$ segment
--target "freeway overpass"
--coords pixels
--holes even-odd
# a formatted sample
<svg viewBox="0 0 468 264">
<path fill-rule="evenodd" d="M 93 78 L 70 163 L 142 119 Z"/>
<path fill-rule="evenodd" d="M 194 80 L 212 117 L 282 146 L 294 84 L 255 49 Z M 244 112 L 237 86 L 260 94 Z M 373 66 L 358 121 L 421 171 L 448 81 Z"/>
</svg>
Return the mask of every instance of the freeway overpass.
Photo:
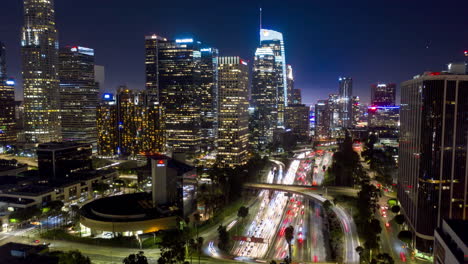
<svg viewBox="0 0 468 264">
<path fill-rule="evenodd" d="M 321 186 L 299 185 L 288 185 L 278 184 L 256 183 L 246 183 L 243 188 L 254 189 L 262 189 L 278 191 L 282 191 L 289 192 L 302 195 L 306 195 L 322 202 L 326 200 L 325 198 L 331 198 L 335 196 L 340 195 L 352 196 L 356 197 L 359 190 L 347 187 L 332 187 L 334 186 L 326 187 Z"/>
<path fill-rule="evenodd" d="M 325 187 L 317 186 L 295 185 L 272 184 L 260 183 L 246 183 L 243 188 L 280 191 L 302 195 L 311 199 L 318 201 L 322 203 L 328 199 L 332 199 L 333 196 L 340 195 L 357 196 L 358 190 L 344 187 Z M 337 216 L 341 221 L 344 237 L 345 251 L 344 262 L 350 264 L 359 264 L 359 256 L 355 250 L 359 243 L 356 225 L 352 217 L 343 207 L 337 205 L 333 206 L 333 210 Z"/>
</svg>

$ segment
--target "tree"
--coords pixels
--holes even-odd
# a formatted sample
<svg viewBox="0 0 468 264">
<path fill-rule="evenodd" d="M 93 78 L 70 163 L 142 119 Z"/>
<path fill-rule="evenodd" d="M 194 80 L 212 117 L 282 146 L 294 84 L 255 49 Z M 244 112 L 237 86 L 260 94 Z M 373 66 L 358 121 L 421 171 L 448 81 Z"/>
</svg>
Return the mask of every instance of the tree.
<svg viewBox="0 0 468 264">
<path fill-rule="evenodd" d="M 136 254 L 132 254 L 125 258 L 124 258 L 122 262 L 125 264 L 148 264 L 148 260 L 147 259 L 145 255 L 144 257 L 144 252 L 142 251 L 140 251 Z"/>
<path fill-rule="evenodd" d="M 322 205 L 324 209 L 328 212 L 332 207 L 333 206 L 331 202 L 328 200 L 326 200 Z"/>
<path fill-rule="evenodd" d="M 164 230 L 162 233 L 161 243 L 158 243 L 161 251 L 161 256 L 158 260 L 158 263 L 171 264 L 180 263 L 184 262 L 185 258 L 186 246 L 189 240 L 189 235 L 187 229 L 182 230 L 178 229 L 171 230 Z"/>
<path fill-rule="evenodd" d="M 292 262 L 292 252 L 291 243 L 294 237 L 294 227 L 290 225 L 290 226 L 285 229 L 285 238 L 288 244 L 289 252 L 288 264 Z"/>
<path fill-rule="evenodd" d="M 400 215 L 396 215 L 394 218 L 395 222 L 400 225 L 402 225 L 405 221 L 405 219 L 403 215 L 401 213 Z"/>
<path fill-rule="evenodd" d="M 226 226 L 220 225 L 217 230 L 218 230 L 218 234 L 219 242 L 218 247 L 223 250 L 227 251 L 229 246 L 230 238 L 229 232 L 227 231 Z"/>
<path fill-rule="evenodd" d="M 392 257 L 387 253 L 380 253 L 382 254 L 378 254 L 377 257 L 378 262 L 382 264 L 393 264 L 395 263 Z"/>
<path fill-rule="evenodd" d="M 245 218 L 246 217 L 248 216 L 249 212 L 249 208 L 244 206 L 241 206 L 238 211 L 238 212 L 237 216 L 242 218 L 242 224 L 244 224 Z"/>
<path fill-rule="evenodd" d="M 76 250 L 72 250 L 72 251 L 65 252 L 59 251 L 51 253 L 59 258 L 58 264 L 91 264 L 90 258 L 86 256 L 83 255 L 80 251 Z"/>
<path fill-rule="evenodd" d="M 411 231 L 403 230 L 404 231 L 400 231 L 398 235 L 398 239 L 399 239 L 405 243 L 408 244 L 410 244 L 412 240 L 412 235 Z"/>
<path fill-rule="evenodd" d="M 274 260 L 272 260 L 271 259 L 270 264 L 276 264 L 278 263 Z"/>
<path fill-rule="evenodd" d="M 400 212 L 400 206 L 396 205 L 392 207 L 391 210 L 392 212 L 396 214 Z"/>
</svg>

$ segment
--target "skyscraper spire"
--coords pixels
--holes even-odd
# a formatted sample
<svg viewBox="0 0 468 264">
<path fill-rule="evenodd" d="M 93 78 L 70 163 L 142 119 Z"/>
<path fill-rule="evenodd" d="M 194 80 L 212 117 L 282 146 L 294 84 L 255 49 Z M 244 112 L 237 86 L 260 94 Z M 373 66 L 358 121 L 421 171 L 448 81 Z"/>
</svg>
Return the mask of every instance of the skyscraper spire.
<svg viewBox="0 0 468 264">
<path fill-rule="evenodd" d="M 262 7 L 260 7 L 259 14 L 259 28 L 261 32 L 262 26 Z"/>
</svg>

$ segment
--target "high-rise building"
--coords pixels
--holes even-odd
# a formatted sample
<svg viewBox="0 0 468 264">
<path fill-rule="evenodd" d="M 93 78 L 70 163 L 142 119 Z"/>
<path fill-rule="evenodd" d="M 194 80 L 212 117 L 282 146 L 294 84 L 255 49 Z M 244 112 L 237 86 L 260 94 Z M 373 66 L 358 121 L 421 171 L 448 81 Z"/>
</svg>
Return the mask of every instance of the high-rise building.
<svg viewBox="0 0 468 264">
<path fill-rule="evenodd" d="M 316 105 L 315 106 L 315 138 L 319 140 L 325 139 L 329 139 L 330 121 L 330 116 L 328 112 L 328 100 L 318 100 Z"/>
<path fill-rule="evenodd" d="M 255 55 L 253 70 L 252 91 L 252 99 L 254 107 L 256 108 L 255 121 L 258 125 L 258 137 L 255 141 L 255 145 L 261 148 L 267 144 L 273 142 L 273 133 L 278 124 L 278 80 L 275 56 L 273 50 L 267 46 L 263 48 L 257 48 Z"/>
<path fill-rule="evenodd" d="M 119 131 L 117 113 L 117 106 L 114 95 L 109 93 L 104 93 L 101 101 L 97 109 L 97 121 L 98 143 L 98 155 L 105 157 L 112 157 L 118 155 L 119 139 Z"/>
<path fill-rule="evenodd" d="M 302 142 L 306 142 L 309 140 L 310 128 L 310 107 L 303 104 L 291 104 L 286 107 L 285 112 L 285 123 L 286 129 L 291 129 L 292 134 L 295 136 L 298 141 Z"/>
<path fill-rule="evenodd" d="M 201 48 L 201 63 L 200 67 L 201 73 L 201 95 L 200 93 L 201 101 L 201 147 L 202 151 L 210 151 L 215 149 L 215 145 L 218 126 L 218 54 L 218 50 L 214 48 Z"/>
<path fill-rule="evenodd" d="M 329 96 L 327 106 L 327 110 L 329 125 L 328 123 L 329 132 L 329 136 L 332 138 L 338 138 L 342 136 L 343 134 L 343 129 L 342 131 L 343 125 L 343 105 L 339 95 L 337 94 L 329 94 Z"/>
<path fill-rule="evenodd" d="M 104 94 L 103 99 L 97 111 L 98 125 L 98 155 L 109 157 L 118 156 L 129 156 L 134 157 L 143 153 L 147 154 L 162 153 L 165 151 L 164 119 L 164 112 L 157 102 L 149 103 L 146 92 L 141 92 L 133 91 L 121 85 L 118 90 L 115 100 L 111 94 Z"/>
<path fill-rule="evenodd" d="M 352 103 L 353 87 L 353 83 L 352 78 L 346 77 L 340 77 L 339 80 L 339 92 L 340 116 L 341 126 L 345 128 L 350 128 L 352 125 Z"/>
<path fill-rule="evenodd" d="M 6 60 L 6 47 L 3 42 L 0 42 L 0 80 L 3 80 L 7 78 Z"/>
<path fill-rule="evenodd" d="M 245 164 L 248 159 L 248 144 L 249 138 L 248 131 L 249 127 L 248 100 L 249 70 L 247 62 L 238 57 L 219 57 L 219 121 L 217 147 L 218 157 L 222 165 L 226 167 L 233 167 Z"/>
<path fill-rule="evenodd" d="M 201 152 L 202 134 L 202 94 L 202 71 L 201 66 L 202 62 L 201 43 L 191 38 L 170 40 L 155 35 L 146 37 L 146 87 L 149 94 L 149 101 L 155 102 L 159 102 L 165 111 L 165 118 L 168 148 L 172 152 L 181 152 L 191 154 L 195 154 Z M 208 76 L 206 66 L 204 76 Z"/>
<path fill-rule="evenodd" d="M 16 131 L 15 127 L 16 123 L 15 112 L 15 80 L 7 78 L 6 59 L 6 49 L 4 44 L 0 41 L 0 146 L 7 145 L 12 142 L 16 141 Z"/>
<path fill-rule="evenodd" d="M 352 127 L 357 127 L 359 122 L 360 122 L 360 118 L 362 114 L 360 110 L 361 108 L 360 100 L 359 96 L 353 96 L 352 99 Z"/>
<path fill-rule="evenodd" d="M 278 110 L 277 113 L 278 122 L 278 126 L 284 126 L 284 110 L 288 103 L 288 82 L 285 49 L 283 34 L 279 32 L 273 30 L 265 29 L 260 29 L 260 48 L 269 48 L 272 50 L 275 61 L 274 66 L 276 87 L 277 105 Z"/>
<path fill-rule="evenodd" d="M 287 67 L 287 95 L 288 105 L 291 104 L 293 104 L 293 99 L 294 81 L 294 76 L 292 66 L 288 64 Z"/>
<path fill-rule="evenodd" d="M 58 40 L 57 31 L 55 27 L 55 19 L 54 0 L 24 0 L 24 25 L 22 31 L 22 55 L 24 95 L 25 130 L 24 132 L 26 141 L 32 143 L 40 143 L 61 140 L 60 107 L 58 68 Z"/>
<path fill-rule="evenodd" d="M 371 105 L 376 106 L 394 106 L 396 103 L 396 84 L 388 84 L 380 83 L 378 84 L 373 84 L 371 87 Z"/>
<path fill-rule="evenodd" d="M 157 35 L 153 34 L 145 37 L 145 61 L 146 83 L 146 89 L 148 93 L 148 100 L 151 102 L 159 102 L 159 50 L 160 42 L 166 42 L 167 39 Z"/>
<path fill-rule="evenodd" d="M 413 247 L 424 252 L 432 252 L 434 240 L 434 229 L 442 226 L 442 219 L 468 219 L 468 167 L 468 123 L 466 119 L 468 115 L 468 76 L 465 69 L 461 71 L 435 72 L 428 72 L 417 76 L 413 79 L 402 83 L 401 90 L 399 167 L 398 186 L 398 197 L 408 224 L 413 232 Z"/>
<path fill-rule="evenodd" d="M 68 141 L 78 141 L 91 143 L 95 146 L 97 144 L 96 111 L 98 100 L 99 90 L 98 85 L 95 81 L 94 68 L 94 50 L 92 49 L 79 46 L 67 46 L 60 49 L 59 58 L 60 95 L 62 135 L 63 140 Z"/>
<path fill-rule="evenodd" d="M 302 96 L 301 89 L 293 89 L 292 94 L 292 104 L 302 104 Z"/>
<path fill-rule="evenodd" d="M 0 141 L 0 146 L 9 144 L 16 141 L 16 128 L 15 106 L 16 106 L 15 99 L 15 81 L 11 79 L 4 79 L 0 78 Z"/>
</svg>

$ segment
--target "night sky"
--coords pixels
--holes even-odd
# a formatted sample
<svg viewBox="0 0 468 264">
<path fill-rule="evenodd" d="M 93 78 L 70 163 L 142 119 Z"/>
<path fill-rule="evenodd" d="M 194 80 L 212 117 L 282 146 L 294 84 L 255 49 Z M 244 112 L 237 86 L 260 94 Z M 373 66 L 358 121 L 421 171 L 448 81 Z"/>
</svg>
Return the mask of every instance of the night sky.
<svg viewBox="0 0 468 264">
<path fill-rule="evenodd" d="M 468 0 L 429 1 L 409 0 L 384 0 L 364 1 L 354 0 L 328 1 L 306 0 L 235 1 L 213 0 L 198 1 L 180 0 L 167 1 L 151 0 L 56 0 L 57 27 L 59 31 L 60 45 L 79 45 L 94 48 L 96 52 L 96 63 L 106 67 L 106 90 L 110 91 L 120 84 L 126 84 L 131 88 L 144 89 L 144 36 L 153 33 L 169 38 L 192 36 L 205 43 L 219 49 L 221 55 L 238 55 L 251 61 L 258 42 L 258 7 L 263 6 L 263 27 L 283 32 L 285 38 L 287 63 L 292 65 L 295 71 L 296 87 L 303 89 L 303 103 L 311 104 L 337 90 L 339 76 L 353 76 L 355 94 L 361 96 L 364 102 L 368 101 L 370 85 L 378 81 L 399 83 L 426 70 L 441 71 L 447 62 L 464 60 L 463 51 L 468 48 Z M 0 41 L 7 43 L 7 63 L 10 76 L 21 80 L 20 53 L 20 32 L 23 21 L 21 0 L 1 0 Z M 18 88 L 17 98 L 22 97 L 22 90 Z"/>
</svg>

